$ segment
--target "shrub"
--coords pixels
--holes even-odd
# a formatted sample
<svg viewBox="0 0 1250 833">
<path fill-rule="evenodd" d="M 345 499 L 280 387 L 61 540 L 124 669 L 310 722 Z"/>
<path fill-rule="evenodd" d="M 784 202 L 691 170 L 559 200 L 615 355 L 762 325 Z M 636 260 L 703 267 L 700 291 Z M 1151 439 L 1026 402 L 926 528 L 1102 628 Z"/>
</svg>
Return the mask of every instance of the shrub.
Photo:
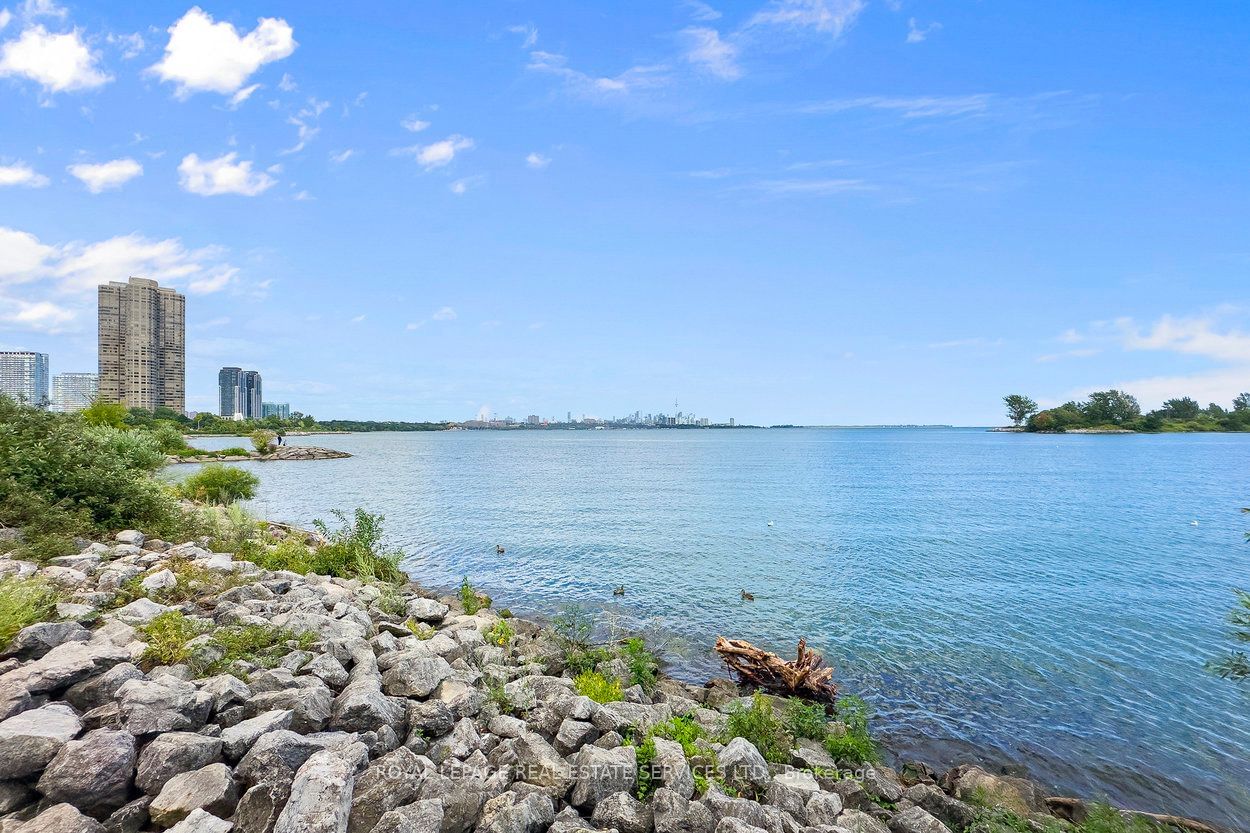
<svg viewBox="0 0 1250 833">
<path fill-rule="evenodd" d="M 681 717 L 674 717 L 653 727 L 647 733 L 642 743 L 638 744 L 636 751 L 637 765 L 637 782 L 636 797 L 645 801 L 652 791 L 654 781 L 656 774 L 653 765 L 656 753 L 655 738 L 660 737 L 679 743 L 687 760 L 694 758 L 700 752 L 695 743 L 706 736 L 699 725 L 689 718 Z M 704 778 L 703 791 L 706 791 L 706 778 Z"/>
<path fill-rule="evenodd" d="M 149 667 L 159 665 L 170 665 L 188 662 L 192 653 L 187 644 L 193 639 L 208 632 L 212 627 L 210 623 L 188 618 L 179 611 L 167 611 L 158 615 L 140 629 L 140 633 L 147 646 L 141 658 Z"/>
<path fill-rule="evenodd" d="M 27 626 L 48 620 L 55 614 L 56 594 L 48 584 L 38 579 L 6 578 L 0 579 L 0 647 L 6 646 L 18 632 Z"/>
<path fill-rule="evenodd" d="M 229 447 L 212 453 L 222 457 L 231 456 L 249 456 L 250 454 L 248 449 L 241 447 Z"/>
<path fill-rule="evenodd" d="M 595 619 L 582 605 L 567 605 L 553 618 L 550 630 L 550 634 L 561 654 L 564 666 L 575 675 L 585 671 L 591 671 L 601 662 L 611 659 L 611 653 L 601 647 L 592 647 L 590 641 L 595 629 Z"/>
<path fill-rule="evenodd" d="M 502 619 L 489 627 L 485 632 L 484 637 L 488 644 L 501 648 L 505 648 L 509 645 L 516 634 L 515 628 L 506 620 Z"/>
<path fill-rule="evenodd" d="M 199 449 L 194 449 L 189 446 L 184 437 L 180 426 L 172 422 L 162 421 L 155 424 L 149 433 L 161 452 L 166 454 L 201 453 Z"/>
<path fill-rule="evenodd" d="M 270 450 L 270 444 L 277 438 L 274 432 L 262 429 L 258 429 L 250 434 L 251 441 L 256 451 L 262 454 L 267 454 Z"/>
<path fill-rule="evenodd" d="M 825 740 L 825 748 L 836 761 L 853 765 L 875 762 L 878 758 L 876 746 L 868 731 L 868 724 L 871 714 L 868 704 L 859 697 L 848 695 L 837 700 L 836 709 L 838 718 L 845 725 L 845 732 L 831 731 Z"/>
<path fill-rule="evenodd" d="M 757 691 L 752 697 L 750 706 L 735 704 L 728 713 L 724 741 L 728 741 L 735 737 L 741 737 L 752 743 L 767 761 L 777 763 L 787 762 L 793 742 L 783 723 L 776 715 L 769 699 Z"/>
<path fill-rule="evenodd" d="M 828 732 L 828 721 L 825 707 L 820 704 L 808 702 L 796 697 L 791 697 L 787 702 L 783 712 L 783 720 L 788 731 L 796 738 L 806 738 L 818 740 L 824 740 Z"/>
<path fill-rule="evenodd" d="M 97 399 L 78 413 L 83 423 L 89 426 L 101 426 L 125 430 L 128 411 L 124 404 L 107 402 Z"/>
<path fill-rule="evenodd" d="M 407 611 L 406 601 L 393 585 L 383 585 L 379 588 L 381 594 L 375 602 L 375 607 L 381 612 L 387 615 L 396 617 L 405 615 Z"/>
<path fill-rule="evenodd" d="M 254 497 L 259 480 L 255 475 L 248 471 L 218 463 L 208 463 L 199 471 L 185 479 L 179 486 L 179 493 L 189 499 L 211 504 L 226 505 L 239 500 L 246 500 Z"/>
<path fill-rule="evenodd" d="M 494 677 L 488 677 L 484 680 L 488 703 L 494 704 L 501 714 L 511 714 L 515 709 L 515 705 L 507 693 L 502 681 Z"/>
<path fill-rule="evenodd" d="M 429 625 L 409 618 L 404 624 L 411 631 L 414 636 L 423 641 L 429 639 L 436 633 L 436 629 Z"/>
<path fill-rule="evenodd" d="M 623 695 L 622 687 L 619 680 L 610 680 L 599 673 L 594 671 L 585 671 L 574 677 L 574 687 L 578 694 L 585 696 L 598 703 L 605 703 L 622 700 Z"/>
<path fill-rule="evenodd" d="M 647 647 L 644 638 L 639 636 L 626 639 L 621 644 L 620 653 L 627 666 L 631 685 L 640 685 L 646 693 L 650 693 L 654 691 L 659 679 L 659 665 L 657 660 Z"/>
<path fill-rule="evenodd" d="M 242 507 L 234 504 L 223 507 L 208 507 L 203 510 L 203 522 L 205 533 L 211 540 L 212 551 L 236 553 L 244 549 L 251 542 L 256 541 L 260 527 L 259 522 Z"/>
<path fill-rule="evenodd" d="M 288 630 L 265 625 L 228 626 L 214 629 L 212 623 L 190 618 L 178 611 L 168 611 L 157 616 L 139 630 L 148 645 L 141 660 L 149 666 L 186 663 L 197 676 L 229 672 L 234 663 L 241 661 L 265 668 L 272 668 L 292 650 L 307 649 L 317 638 L 311 633 L 297 634 Z M 210 638 L 196 648 L 189 643 L 210 633 Z"/>
<path fill-rule="evenodd" d="M 382 525 L 385 517 L 357 508 L 351 521 L 344 512 L 336 510 L 333 514 L 340 522 L 340 527 L 332 532 L 323 521 L 316 520 L 313 525 L 328 539 L 328 543 L 315 550 L 312 557 L 312 570 L 318 574 L 395 584 L 405 582 L 407 577 L 398 565 L 404 553 L 385 549 Z"/>
<path fill-rule="evenodd" d="M 271 546 L 267 546 L 263 542 L 254 539 L 243 544 L 235 553 L 238 559 L 249 561 L 266 570 L 285 570 L 303 575 L 312 572 L 313 555 L 309 547 L 296 539 L 288 537 Z"/>
<path fill-rule="evenodd" d="M 489 608 L 492 602 L 490 596 L 479 592 L 471 585 L 467 576 L 465 576 L 459 589 L 458 596 L 465 613 L 469 615 L 475 615 L 479 610 Z"/>
</svg>

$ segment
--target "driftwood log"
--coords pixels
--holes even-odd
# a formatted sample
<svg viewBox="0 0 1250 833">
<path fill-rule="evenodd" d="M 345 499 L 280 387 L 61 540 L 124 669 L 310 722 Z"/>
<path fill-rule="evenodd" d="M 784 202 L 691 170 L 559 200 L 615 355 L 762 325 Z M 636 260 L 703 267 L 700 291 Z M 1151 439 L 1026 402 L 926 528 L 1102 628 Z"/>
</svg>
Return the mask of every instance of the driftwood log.
<svg viewBox="0 0 1250 833">
<path fill-rule="evenodd" d="M 799 639 L 795 661 L 786 661 L 743 640 L 730 640 L 722 636 L 716 639 L 715 650 L 733 673 L 737 674 L 739 680 L 770 692 L 801 697 L 815 701 L 830 704 L 834 703 L 837 695 L 837 687 L 832 681 L 833 669 L 825 666 L 823 657 L 807 648 L 805 639 Z"/>
<path fill-rule="evenodd" d="M 1121 810 L 1121 812 L 1146 819 L 1155 823 L 1194 833 L 1227 833 L 1225 830 L 1197 820 L 1171 815 L 1129 810 Z M 1045 799 L 1052 814 L 1073 822 L 1083 821 L 1086 815 L 1086 803 L 1078 798 L 1053 796 Z"/>
</svg>

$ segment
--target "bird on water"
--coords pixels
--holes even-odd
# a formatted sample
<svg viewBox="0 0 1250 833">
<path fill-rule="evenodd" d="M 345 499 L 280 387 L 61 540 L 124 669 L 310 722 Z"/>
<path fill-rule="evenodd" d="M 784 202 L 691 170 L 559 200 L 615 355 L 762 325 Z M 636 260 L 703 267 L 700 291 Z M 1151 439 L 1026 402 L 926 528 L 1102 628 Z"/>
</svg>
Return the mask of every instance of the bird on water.
<svg viewBox="0 0 1250 833">
<path fill-rule="evenodd" d="M 747 601 L 754 601 L 755 599 L 754 595 L 748 592 L 744 588 L 741 591 L 741 599 Z"/>
</svg>

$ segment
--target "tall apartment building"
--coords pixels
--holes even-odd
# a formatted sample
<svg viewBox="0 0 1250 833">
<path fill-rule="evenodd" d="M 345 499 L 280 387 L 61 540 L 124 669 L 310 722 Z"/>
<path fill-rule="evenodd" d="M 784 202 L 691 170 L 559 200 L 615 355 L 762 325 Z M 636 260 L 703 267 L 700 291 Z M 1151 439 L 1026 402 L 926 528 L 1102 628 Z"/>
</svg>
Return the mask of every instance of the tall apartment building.
<svg viewBox="0 0 1250 833">
<path fill-rule="evenodd" d="M 19 401 L 42 408 L 47 408 L 49 404 L 49 354 L 26 351 L 0 351 L 0 393 Z"/>
<path fill-rule="evenodd" d="M 151 410 L 157 407 L 167 407 L 181 413 L 185 410 L 185 297 L 173 290 L 160 287 L 156 281 L 130 276 L 128 283 L 112 282 L 99 286 L 99 396 L 103 400 Z"/>
<path fill-rule="evenodd" d="M 289 403 L 264 402 L 262 405 L 262 417 L 276 416 L 280 419 L 289 419 L 290 415 L 290 408 Z"/>
<path fill-rule="evenodd" d="M 52 410 L 60 412 L 76 412 L 90 405 L 98 395 L 98 375 L 94 373 L 61 373 L 52 377 Z"/>
<path fill-rule="evenodd" d="M 263 414 L 262 389 L 262 379 L 258 371 L 244 370 L 238 367 L 223 367 L 219 372 L 219 415 L 227 418 L 250 419 L 261 419 Z"/>
</svg>

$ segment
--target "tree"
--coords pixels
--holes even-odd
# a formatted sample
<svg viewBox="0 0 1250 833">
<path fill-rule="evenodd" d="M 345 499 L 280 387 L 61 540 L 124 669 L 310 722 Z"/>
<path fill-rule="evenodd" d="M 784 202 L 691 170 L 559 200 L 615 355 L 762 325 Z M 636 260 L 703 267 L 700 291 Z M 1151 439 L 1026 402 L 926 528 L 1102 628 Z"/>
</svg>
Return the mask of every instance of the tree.
<svg viewBox="0 0 1250 833">
<path fill-rule="evenodd" d="M 1003 397 L 1006 406 L 1008 415 L 1015 425 L 1019 426 L 1033 414 L 1037 412 L 1038 406 L 1036 402 L 1027 396 L 1014 394 Z"/>
<path fill-rule="evenodd" d="M 1240 681 L 1250 678 L 1250 659 L 1244 651 L 1233 650 L 1221 659 L 1208 662 L 1206 666 L 1208 670 L 1224 678 Z M 1250 593 L 1238 588 L 1235 592 L 1237 599 L 1237 605 L 1230 613 L 1228 619 L 1233 628 L 1231 635 L 1234 640 L 1241 643 L 1250 643 Z M 1245 537 L 1250 543 L 1250 531 Z M 1250 513 L 1250 508 L 1245 508 L 1243 512 Z"/>
<path fill-rule="evenodd" d="M 1202 413 L 1201 407 L 1197 401 L 1189 397 L 1170 399 L 1164 402 L 1158 413 L 1167 418 L 1182 420 L 1194 420 Z"/>
<path fill-rule="evenodd" d="M 1088 400 L 1080 409 L 1091 425 L 1108 424 L 1122 425 L 1141 417 L 1141 410 L 1138 402 L 1132 395 L 1114 389 L 1106 391 L 1100 391 L 1091 394 Z"/>
<path fill-rule="evenodd" d="M 127 428 L 127 418 L 129 414 L 124 404 L 107 402 L 101 399 L 97 399 L 79 413 L 86 425 L 93 426 L 103 426 L 122 429 Z"/>
<path fill-rule="evenodd" d="M 1238 412 L 1250 410 L 1250 392 L 1242 392 L 1233 400 L 1233 411 Z"/>
</svg>

